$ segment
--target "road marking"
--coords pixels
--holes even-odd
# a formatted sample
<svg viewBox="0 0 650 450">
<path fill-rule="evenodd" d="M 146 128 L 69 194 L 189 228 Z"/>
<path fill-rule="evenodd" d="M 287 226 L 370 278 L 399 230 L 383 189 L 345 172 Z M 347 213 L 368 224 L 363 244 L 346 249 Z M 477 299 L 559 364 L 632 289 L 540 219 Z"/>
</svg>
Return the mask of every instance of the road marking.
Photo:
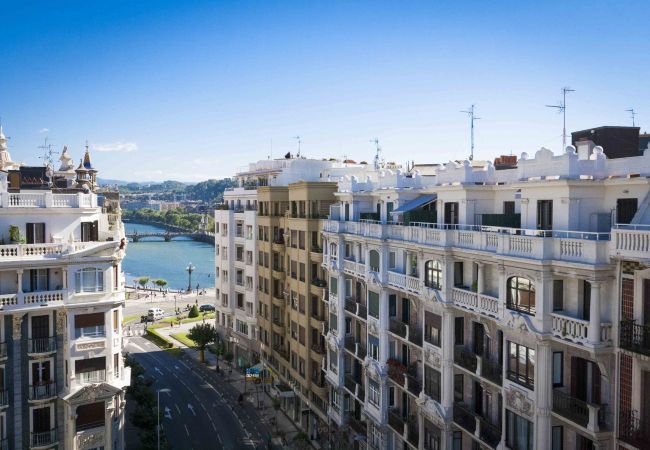
<svg viewBox="0 0 650 450">
<path fill-rule="evenodd" d="M 220 435 L 218 434 L 216 435 L 220 445 L 222 445 L 222 441 Z"/>
<path fill-rule="evenodd" d="M 184 424 L 184 426 L 186 433 L 188 437 L 190 436 L 189 431 L 187 427 L 188 426 Z"/>
<path fill-rule="evenodd" d="M 211 425 L 212 424 L 214 430 L 217 431 L 217 429 L 215 423 L 211 421 Z"/>
<path fill-rule="evenodd" d="M 161 375 L 165 375 L 164 374 L 158 367 L 154 367 L 154 371 Z"/>
<path fill-rule="evenodd" d="M 180 416 L 181 412 L 179 406 L 176 404 L 175 403 L 175 407 L 177 411 L 179 414 Z"/>
<path fill-rule="evenodd" d="M 191 411 L 194 416 L 196 416 L 196 414 L 194 409 L 192 405 L 188 403 L 187 408 Z"/>
</svg>

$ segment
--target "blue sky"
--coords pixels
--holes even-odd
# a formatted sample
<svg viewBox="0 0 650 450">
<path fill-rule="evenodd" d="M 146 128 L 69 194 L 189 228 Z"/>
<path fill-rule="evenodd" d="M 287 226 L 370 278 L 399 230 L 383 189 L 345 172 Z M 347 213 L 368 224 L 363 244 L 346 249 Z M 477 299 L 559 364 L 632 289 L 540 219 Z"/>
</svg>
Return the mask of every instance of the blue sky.
<svg viewBox="0 0 650 450">
<path fill-rule="evenodd" d="M 442 162 L 469 155 L 469 120 L 459 112 L 474 102 L 482 119 L 476 123 L 477 158 L 491 159 L 500 154 L 533 152 L 543 145 L 560 152 L 562 118 L 543 105 L 558 102 L 562 85 L 577 89 L 568 97 L 568 130 L 631 123 L 625 110 L 633 106 L 639 113 L 638 124 L 650 130 L 649 33 L 650 1 L 383 2 L 379 1 L 210 2 L 192 1 L 65 2 L 0 0 L 0 114 L 14 159 L 35 164 L 45 135 L 59 149 L 66 143 L 76 159 L 88 139 L 101 177 L 134 180 L 176 179 L 190 181 L 229 176 L 248 162 L 296 150 L 295 135 L 302 136 L 303 154 L 313 157 L 344 157 L 370 161 L 374 153 L 370 138 L 379 137 L 386 159 L 395 161 Z"/>
</svg>

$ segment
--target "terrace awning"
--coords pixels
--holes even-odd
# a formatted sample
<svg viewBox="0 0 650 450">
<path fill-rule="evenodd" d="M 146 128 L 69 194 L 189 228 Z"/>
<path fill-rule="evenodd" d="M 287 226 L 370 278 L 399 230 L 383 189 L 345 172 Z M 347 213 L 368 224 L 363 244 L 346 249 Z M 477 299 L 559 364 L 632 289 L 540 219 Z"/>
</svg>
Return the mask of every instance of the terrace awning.
<svg viewBox="0 0 650 450">
<path fill-rule="evenodd" d="M 429 203 L 437 199 L 437 194 L 429 194 L 427 195 L 423 195 L 411 201 L 400 206 L 396 209 L 391 212 L 391 214 L 398 214 L 407 212 L 416 209 Z"/>
</svg>

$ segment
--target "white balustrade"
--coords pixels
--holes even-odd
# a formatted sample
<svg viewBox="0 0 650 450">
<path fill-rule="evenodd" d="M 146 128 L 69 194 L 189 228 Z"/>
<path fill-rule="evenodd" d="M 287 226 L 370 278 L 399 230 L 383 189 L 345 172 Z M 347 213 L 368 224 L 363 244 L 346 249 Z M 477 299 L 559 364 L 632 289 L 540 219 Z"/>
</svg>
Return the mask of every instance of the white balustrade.
<svg viewBox="0 0 650 450">
<path fill-rule="evenodd" d="M 552 331 L 555 336 L 565 340 L 584 345 L 589 344 L 588 333 L 590 325 L 590 321 L 581 319 L 558 313 L 552 313 Z M 612 338 L 612 325 L 608 323 L 601 323 L 599 336 L 602 344 L 611 344 Z"/>
<path fill-rule="evenodd" d="M 650 251 L 650 227 L 635 229 L 612 229 L 612 244 L 611 251 L 614 256 L 637 259 L 648 259 L 648 255 Z"/>
<path fill-rule="evenodd" d="M 387 282 L 394 287 L 409 292 L 416 293 L 420 293 L 422 289 L 423 283 L 419 278 L 410 276 L 409 275 L 388 271 L 387 274 Z"/>
<path fill-rule="evenodd" d="M 46 303 L 54 301 L 63 301 L 64 299 L 65 290 L 58 290 L 54 291 L 43 291 L 27 293 L 23 293 L 23 303 L 26 304 L 42 303 Z"/>
<path fill-rule="evenodd" d="M 50 208 L 89 208 L 97 206 L 97 199 L 96 194 L 92 193 L 62 194 L 56 194 L 49 191 L 43 192 L 3 193 L 0 197 L 0 207 L 17 208 Z"/>
</svg>

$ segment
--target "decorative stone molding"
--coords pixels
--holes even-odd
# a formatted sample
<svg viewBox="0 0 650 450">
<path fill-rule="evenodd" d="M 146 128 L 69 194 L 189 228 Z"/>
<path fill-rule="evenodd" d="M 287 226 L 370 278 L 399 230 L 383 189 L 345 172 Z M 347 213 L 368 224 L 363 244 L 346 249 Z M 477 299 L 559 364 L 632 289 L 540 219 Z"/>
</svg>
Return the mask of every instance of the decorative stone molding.
<svg viewBox="0 0 650 450">
<path fill-rule="evenodd" d="M 14 340 L 17 340 L 21 338 L 21 328 L 23 317 L 23 315 L 19 314 L 14 314 L 12 317 L 12 336 Z"/>
<path fill-rule="evenodd" d="M 439 428 L 443 427 L 445 423 L 445 413 L 443 408 L 440 404 L 429 397 L 422 391 L 419 396 L 416 400 L 416 403 L 420 406 L 423 416 Z"/>
<path fill-rule="evenodd" d="M 66 326 L 66 316 L 63 311 L 57 311 L 56 316 L 56 326 L 57 334 L 64 334 L 65 336 Z"/>
<path fill-rule="evenodd" d="M 435 350 L 428 345 L 425 345 L 424 355 L 425 363 L 431 366 L 439 369 L 442 364 L 442 356 Z"/>
<path fill-rule="evenodd" d="M 95 431 L 89 430 L 91 432 L 83 432 L 78 435 L 78 449 L 83 450 L 92 449 L 105 446 L 105 433 L 104 429 Z"/>
<path fill-rule="evenodd" d="M 529 332 L 539 334 L 543 334 L 542 330 L 537 330 L 532 323 L 531 316 L 514 311 L 510 310 L 506 311 L 510 314 L 505 317 L 506 323 L 509 328 L 518 330 L 522 332 Z"/>
<path fill-rule="evenodd" d="M 106 383 L 90 385 L 84 387 L 66 399 L 71 404 L 87 403 L 92 402 L 111 399 L 115 395 L 120 392 L 120 390 Z"/>
<path fill-rule="evenodd" d="M 368 332 L 373 335 L 378 336 L 379 334 L 379 325 L 377 321 L 373 319 L 369 318 L 368 319 Z"/>
<path fill-rule="evenodd" d="M 506 403 L 511 409 L 520 414 L 525 416 L 530 417 L 534 416 L 534 408 L 533 403 L 526 395 L 526 394 L 517 389 L 511 387 L 507 389 L 505 394 L 506 398 Z"/>
<path fill-rule="evenodd" d="M 334 301 L 329 301 L 329 307 L 331 312 L 335 314 L 338 314 L 338 302 Z"/>
<path fill-rule="evenodd" d="M 366 374 L 371 378 L 376 381 L 380 383 L 386 376 L 386 371 L 380 366 L 379 362 L 367 356 L 364 360 L 363 365 L 366 370 Z"/>
<path fill-rule="evenodd" d="M 105 348 L 105 343 L 102 339 L 101 341 L 90 342 L 84 343 L 77 343 L 76 346 L 76 350 L 79 351 L 101 349 Z"/>
<path fill-rule="evenodd" d="M 335 352 L 339 350 L 339 342 L 336 336 L 331 333 L 328 333 L 327 339 L 327 343 L 330 349 L 330 350 L 335 351 Z"/>
</svg>

